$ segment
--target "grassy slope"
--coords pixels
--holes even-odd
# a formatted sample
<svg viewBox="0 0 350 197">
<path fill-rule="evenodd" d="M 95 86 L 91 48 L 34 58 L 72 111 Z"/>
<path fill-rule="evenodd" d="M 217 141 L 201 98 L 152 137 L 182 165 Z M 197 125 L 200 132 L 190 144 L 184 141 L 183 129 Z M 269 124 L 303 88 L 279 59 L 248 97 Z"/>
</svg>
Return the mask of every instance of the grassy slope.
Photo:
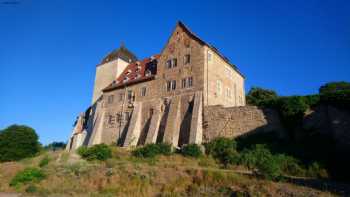
<svg viewBox="0 0 350 197">
<path fill-rule="evenodd" d="M 78 158 L 76 155 L 69 155 L 63 152 L 47 153 L 51 159 L 49 165 L 42 168 L 48 176 L 47 178 L 39 183 L 32 183 L 36 188 L 35 193 L 24 193 L 29 184 L 16 188 L 12 188 L 8 185 L 13 176 L 20 170 L 30 166 L 37 166 L 40 161 L 44 156 L 43 154 L 37 157 L 23 160 L 19 162 L 10 162 L 0 164 L 0 191 L 5 192 L 19 192 L 25 195 L 44 196 L 228 196 L 233 193 L 240 194 L 249 194 L 253 196 L 334 196 L 333 194 L 287 183 L 277 183 L 269 181 L 257 179 L 247 175 L 237 174 L 236 170 L 222 169 L 211 158 L 205 157 L 198 159 L 185 158 L 179 155 L 165 156 L 161 156 L 154 159 L 139 159 L 131 156 L 129 152 L 119 148 L 114 148 L 113 152 L 114 158 L 104 162 L 87 162 Z"/>
</svg>

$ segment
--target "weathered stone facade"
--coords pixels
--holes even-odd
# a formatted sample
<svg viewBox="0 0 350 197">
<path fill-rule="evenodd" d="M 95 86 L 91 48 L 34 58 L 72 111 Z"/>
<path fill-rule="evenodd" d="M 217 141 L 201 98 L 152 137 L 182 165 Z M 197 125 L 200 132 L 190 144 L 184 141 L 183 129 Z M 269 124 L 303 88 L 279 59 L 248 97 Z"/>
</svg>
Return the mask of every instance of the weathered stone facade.
<svg viewBox="0 0 350 197">
<path fill-rule="evenodd" d="M 256 132 L 271 132 L 276 131 L 281 134 L 281 138 L 282 137 L 284 129 L 281 123 L 278 112 L 272 109 L 259 109 L 258 107 L 252 106 L 232 107 L 226 108 L 222 106 L 208 106 L 204 108 L 204 127 L 203 140 L 207 142 L 217 137 L 235 137 Z"/>
<path fill-rule="evenodd" d="M 244 76 L 222 55 L 216 49 L 199 38 L 180 22 L 179 22 L 160 54 L 140 61 L 133 61 L 125 67 L 121 73 L 116 73 L 111 70 L 102 73 L 96 72 L 95 90 L 99 88 L 109 80 L 109 85 L 102 89 L 102 96 L 98 97 L 94 94 L 94 103 L 85 119 L 86 123 L 84 128 L 87 132 L 83 145 L 90 145 L 103 143 L 110 144 L 115 143 L 124 147 L 141 145 L 149 143 L 164 142 L 169 143 L 176 147 L 191 143 L 202 143 L 204 136 L 213 136 L 208 129 L 204 129 L 203 125 L 212 119 L 212 115 L 207 117 L 208 106 L 217 105 L 224 107 L 245 106 Z M 109 76 L 116 75 L 113 80 L 103 77 L 107 72 Z M 105 62 L 99 66 L 101 70 L 108 70 L 102 67 L 110 65 Z M 236 122 L 240 124 L 240 116 L 236 116 Z M 117 55 L 113 61 L 119 61 Z M 238 132 L 243 133 L 243 129 Z"/>
</svg>

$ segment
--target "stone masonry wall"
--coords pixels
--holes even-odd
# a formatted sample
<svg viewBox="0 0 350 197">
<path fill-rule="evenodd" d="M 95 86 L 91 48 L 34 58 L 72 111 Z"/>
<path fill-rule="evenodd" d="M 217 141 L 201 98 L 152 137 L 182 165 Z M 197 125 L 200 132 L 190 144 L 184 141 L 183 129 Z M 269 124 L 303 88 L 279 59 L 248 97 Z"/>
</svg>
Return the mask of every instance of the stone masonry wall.
<svg viewBox="0 0 350 197">
<path fill-rule="evenodd" d="M 269 109 L 260 109 L 254 106 L 246 106 L 225 108 L 221 106 L 208 106 L 204 108 L 204 112 L 203 123 L 204 127 L 203 134 L 203 141 L 206 142 L 213 139 L 217 137 L 234 137 L 255 132 L 262 132 L 279 131 L 282 135 L 284 131 L 283 127 L 281 123 L 277 112 L 273 110 Z"/>
</svg>

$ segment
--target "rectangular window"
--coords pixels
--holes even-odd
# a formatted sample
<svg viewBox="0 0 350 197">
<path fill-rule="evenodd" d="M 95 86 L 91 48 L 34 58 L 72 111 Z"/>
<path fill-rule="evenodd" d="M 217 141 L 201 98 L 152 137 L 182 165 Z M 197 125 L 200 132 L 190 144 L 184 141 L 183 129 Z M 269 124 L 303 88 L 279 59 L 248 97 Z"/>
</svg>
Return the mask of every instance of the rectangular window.
<svg viewBox="0 0 350 197">
<path fill-rule="evenodd" d="M 125 94 L 121 93 L 119 95 L 119 101 L 123 101 L 124 97 L 124 95 Z"/>
<path fill-rule="evenodd" d="M 132 90 L 128 90 L 127 95 L 128 102 L 129 100 L 130 102 L 133 98 L 133 94 Z"/>
<path fill-rule="evenodd" d="M 171 81 L 167 81 L 166 86 L 166 88 L 167 92 L 171 91 Z"/>
<path fill-rule="evenodd" d="M 193 78 L 191 77 L 188 78 L 188 84 L 187 82 L 188 86 L 188 87 L 192 87 L 193 85 Z"/>
<path fill-rule="evenodd" d="M 166 68 L 169 69 L 171 68 L 171 64 L 172 64 L 171 60 L 167 60 L 166 63 Z"/>
<path fill-rule="evenodd" d="M 186 88 L 186 80 L 187 82 L 186 78 L 184 79 L 182 79 L 182 84 L 181 82 L 182 85 L 181 86 L 182 88 Z"/>
<path fill-rule="evenodd" d="M 113 103 L 114 97 L 113 95 L 109 95 L 108 98 L 108 102 L 109 104 Z"/>
<path fill-rule="evenodd" d="M 188 54 L 187 53 L 184 57 L 184 64 L 189 64 L 190 62 L 190 55 Z"/>
<path fill-rule="evenodd" d="M 208 51 L 207 55 L 208 57 L 207 56 L 209 62 L 210 61 L 212 60 L 212 54 Z"/>
<path fill-rule="evenodd" d="M 146 96 L 146 87 L 142 87 L 141 90 L 141 96 Z"/>
<path fill-rule="evenodd" d="M 114 125 L 116 120 L 115 117 L 116 116 L 110 115 L 108 117 L 108 124 L 110 125 Z"/>
<path fill-rule="evenodd" d="M 217 92 L 216 90 L 217 95 L 221 95 L 222 91 L 222 84 L 220 80 L 217 80 L 216 87 L 217 85 L 216 89 L 217 87 Z"/>
<path fill-rule="evenodd" d="M 232 97 L 231 90 L 230 88 L 226 88 L 226 97 L 231 98 Z"/>
<path fill-rule="evenodd" d="M 172 58 L 172 63 L 171 64 L 172 68 L 177 67 L 177 59 L 175 57 L 173 60 Z"/>
<path fill-rule="evenodd" d="M 176 80 L 173 80 L 171 84 L 171 90 L 175 90 L 176 88 Z"/>
</svg>

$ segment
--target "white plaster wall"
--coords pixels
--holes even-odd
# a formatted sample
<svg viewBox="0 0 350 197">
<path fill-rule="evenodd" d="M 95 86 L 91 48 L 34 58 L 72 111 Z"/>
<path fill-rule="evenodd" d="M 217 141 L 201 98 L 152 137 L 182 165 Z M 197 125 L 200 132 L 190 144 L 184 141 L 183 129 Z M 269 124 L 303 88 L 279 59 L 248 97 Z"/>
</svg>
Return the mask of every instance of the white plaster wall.
<svg viewBox="0 0 350 197">
<path fill-rule="evenodd" d="M 93 93 L 92 104 L 96 102 L 96 101 L 102 94 L 102 90 L 108 86 L 110 84 L 118 77 L 127 66 L 129 63 L 119 58 L 117 59 L 98 66 L 96 68 L 95 80 Z"/>
</svg>

